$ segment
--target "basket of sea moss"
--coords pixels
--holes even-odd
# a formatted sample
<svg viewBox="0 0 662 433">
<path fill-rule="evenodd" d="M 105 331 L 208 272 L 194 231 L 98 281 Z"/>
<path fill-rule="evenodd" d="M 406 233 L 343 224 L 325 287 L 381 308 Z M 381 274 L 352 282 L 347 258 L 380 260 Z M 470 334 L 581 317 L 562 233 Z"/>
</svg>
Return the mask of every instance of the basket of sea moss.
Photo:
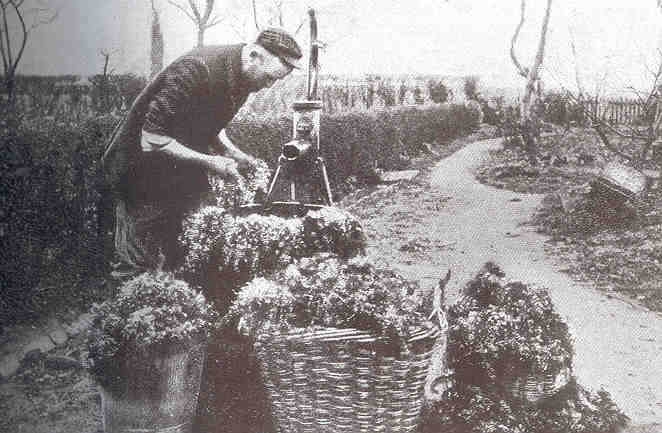
<svg viewBox="0 0 662 433">
<path fill-rule="evenodd" d="M 508 281 L 498 267 L 488 264 L 483 271 L 467 284 L 464 297 L 449 309 L 449 316 L 454 319 L 448 337 L 453 341 L 449 356 L 457 361 L 456 372 L 458 380 L 495 388 L 508 394 L 510 398 L 534 402 L 553 395 L 569 381 L 573 349 L 571 338 L 566 324 L 554 310 L 550 297 L 546 292 L 518 281 Z"/>
<path fill-rule="evenodd" d="M 445 391 L 439 400 L 426 406 L 421 429 L 422 433 L 452 432 L 473 433 L 495 432 L 504 433 L 614 433 L 627 422 L 627 418 L 619 409 L 604 390 L 594 393 L 585 390 L 573 377 L 571 368 L 573 349 L 567 326 L 555 311 L 549 295 L 544 291 L 516 281 L 509 281 L 496 265 L 489 263 L 467 285 L 463 297 L 448 309 L 449 335 L 447 349 L 449 367 L 455 371 L 454 385 Z"/>
<path fill-rule="evenodd" d="M 277 429 L 284 432 L 416 431 L 423 403 L 425 382 L 432 350 L 437 338 L 445 338 L 445 319 L 443 315 L 436 316 L 434 324 L 427 320 L 431 311 L 416 282 L 406 280 L 392 271 L 379 269 L 362 257 L 344 260 L 333 254 L 319 254 L 298 260 L 284 270 L 266 278 L 256 278 L 241 288 L 225 319 L 238 320 L 240 329 L 254 338 L 256 355 L 260 361 Z"/>
</svg>

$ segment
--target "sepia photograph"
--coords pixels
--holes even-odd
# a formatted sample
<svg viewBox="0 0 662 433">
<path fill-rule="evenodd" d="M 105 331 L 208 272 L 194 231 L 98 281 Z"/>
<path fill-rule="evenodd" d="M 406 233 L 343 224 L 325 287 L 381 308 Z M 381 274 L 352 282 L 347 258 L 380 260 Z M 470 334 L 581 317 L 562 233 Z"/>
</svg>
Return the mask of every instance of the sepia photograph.
<svg viewBox="0 0 662 433">
<path fill-rule="evenodd" d="M 0 433 L 662 433 L 662 0 L 0 0 Z"/>
</svg>

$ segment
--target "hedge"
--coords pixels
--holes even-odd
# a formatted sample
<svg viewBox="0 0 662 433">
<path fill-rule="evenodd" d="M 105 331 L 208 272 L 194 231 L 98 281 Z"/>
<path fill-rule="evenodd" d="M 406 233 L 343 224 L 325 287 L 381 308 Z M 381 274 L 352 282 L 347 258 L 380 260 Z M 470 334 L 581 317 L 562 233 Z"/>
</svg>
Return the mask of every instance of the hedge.
<svg viewBox="0 0 662 433">
<path fill-rule="evenodd" d="M 0 284 L 0 323 L 32 318 L 33 314 L 57 302 L 69 304 L 76 301 L 70 295 L 78 295 L 77 288 L 96 274 L 101 275 L 104 270 L 103 251 L 107 241 L 107 225 L 102 221 L 107 215 L 98 164 L 103 148 L 103 144 L 117 121 L 115 117 L 107 116 L 78 122 L 43 119 L 23 121 L 11 126 L 4 122 L 0 134 L 0 152 L 3 156 L 0 167 L 0 253 L 3 278 Z"/>
<path fill-rule="evenodd" d="M 387 170 L 402 168 L 403 156 L 410 157 L 420 152 L 423 143 L 442 143 L 468 133 L 477 127 L 479 114 L 463 105 L 430 104 L 417 106 L 399 107 L 377 111 L 360 111 L 342 112 L 322 116 L 320 135 L 322 154 L 326 163 L 332 186 L 339 186 L 346 178 L 355 177 L 360 181 L 374 178 L 376 168 Z M 292 117 L 269 118 L 253 116 L 246 116 L 231 123 L 228 127 L 228 134 L 239 147 L 268 162 L 271 167 L 275 166 L 283 143 L 292 139 Z"/>
<path fill-rule="evenodd" d="M 0 120 L 0 218 L 0 252 L 2 279 L 0 283 L 0 325 L 28 320 L 59 305 L 73 305 L 77 302 L 89 303 L 92 297 L 104 296 L 102 287 L 91 281 L 102 281 L 107 269 L 112 242 L 112 208 L 104 191 L 99 162 L 109 136 L 118 121 L 117 117 L 110 115 L 82 120 L 24 119 L 9 127 L 7 119 Z M 375 177 L 375 168 L 389 169 L 400 168 L 405 155 L 415 155 L 423 142 L 441 142 L 469 132 L 476 126 L 477 115 L 462 106 L 445 104 L 398 108 L 377 112 L 349 112 L 323 116 L 321 130 L 323 152 L 333 187 L 337 187 L 350 177 L 365 181 Z M 275 119 L 244 117 L 229 125 L 229 135 L 245 150 L 275 166 L 281 144 L 291 138 L 291 119 L 286 117 Z"/>
</svg>

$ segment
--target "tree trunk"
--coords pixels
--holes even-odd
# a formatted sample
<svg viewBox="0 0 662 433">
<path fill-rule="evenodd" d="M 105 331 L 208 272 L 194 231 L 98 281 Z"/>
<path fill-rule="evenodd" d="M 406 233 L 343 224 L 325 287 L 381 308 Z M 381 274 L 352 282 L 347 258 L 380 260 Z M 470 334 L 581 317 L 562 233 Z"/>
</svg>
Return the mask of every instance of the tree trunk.
<svg viewBox="0 0 662 433">
<path fill-rule="evenodd" d="M 14 107 L 15 99 L 15 80 L 13 75 L 9 75 L 5 77 L 4 84 L 5 90 L 7 95 L 6 106 L 8 109 L 12 109 Z"/>
<path fill-rule="evenodd" d="M 150 49 L 151 65 L 150 77 L 154 77 L 163 68 L 164 46 L 163 34 L 160 26 L 159 15 L 156 9 L 155 9 L 153 0 L 152 1 L 152 7 L 153 13 L 151 31 L 151 45 Z"/>
<path fill-rule="evenodd" d="M 525 4 L 527 0 L 522 0 L 521 5 L 521 18 L 511 41 L 511 57 L 520 75 L 526 78 L 526 83 L 523 96 L 520 105 L 520 130 L 523 142 L 531 163 L 535 164 L 538 144 L 539 132 L 539 120 L 534 110 L 537 100 L 535 89 L 539 81 L 539 71 L 544 59 L 544 53 L 546 42 L 546 38 L 550 16 L 552 0 L 547 0 L 547 4 L 535 59 L 531 68 L 527 69 L 521 66 L 515 55 L 514 48 L 517 38 L 524 22 Z"/>
<path fill-rule="evenodd" d="M 203 47 L 204 45 L 204 28 L 200 27 L 199 29 L 198 27 L 197 42 L 197 47 Z"/>
</svg>

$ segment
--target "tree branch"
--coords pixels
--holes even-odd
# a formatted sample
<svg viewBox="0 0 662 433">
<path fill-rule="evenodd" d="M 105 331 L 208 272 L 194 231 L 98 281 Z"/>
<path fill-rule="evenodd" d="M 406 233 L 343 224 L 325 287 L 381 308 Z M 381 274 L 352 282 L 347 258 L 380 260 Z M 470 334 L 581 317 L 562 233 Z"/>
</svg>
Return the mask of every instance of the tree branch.
<svg viewBox="0 0 662 433">
<path fill-rule="evenodd" d="M 34 20 L 29 30 L 37 28 L 38 26 L 52 23 L 59 15 L 59 10 L 55 10 L 51 16 L 44 19 L 40 21 L 39 16 L 44 12 L 46 12 L 50 9 L 44 8 L 34 8 L 27 10 L 28 14 L 32 14 L 34 16 Z"/>
<path fill-rule="evenodd" d="M 544 52 L 546 44 L 546 38 L 550 16 L 552 0 L 547 0 L 547 6 L 545 15 L 542 27 L 541 32 L 538 48 L 534 64 L 529 73 L 529 81 L 536 81 L 538 78 L 540 65 L 542 64 L 544 57 Z"/>
<path fill-rule="evenodd" d="M 252 6 L 254 23 L 257 31 L 259 32 L 260 30 L 258 23 L 257 13 L 256 0 L 252 0 Z"/>
<path fill-rule="evenodd" d="M 627 89 L 629 89 L 635 96 L 638 102 L 638 105 L 645 107 L 649 103 L 651 96 L 651 92 L 649 92 L 645 100 L 642 96 L 643 92 L 637 90 L 632 86 L 628 86 Z"/>
<path fill-rule="evenodd" d="M 234 23 L 230 22 L 230 27 L 237 35 L 240 39 L 244 40 L 245 38 L 245 36 Z"/>
<path fill-rule="evenodd" d="M 5 49 L 5 41 L 4 37 L 8 32 L 8 28 L 4 25 L 0 30 L 0 54 L 2 55 L 4 76 L 7 76 L 8 71 L 9 67 L 9 61 Z M 5 16 L 6 12 L 4 7 L 2 7 L 3 20 L 6 24 Z"/>
<path fill-rule="evenodd" d="M 6 3 L 7 5 L 12 4 L 10 5 L 18 7 L 20 8 L 25 0 L 13 1 L 10 0 Z"/>
<path fill-rule="evenodd" d="M 637 137 L 625 135 L 620 131 L 602 120 L 599 115 L 596 116 L 587 106 L 585 101 L 579 101 L 569 90 L 564 89 L 568 98 L 572 100 L 582 111 L 588 118 L 591 122 L 591 126 L 596 132 L 607 149 L 616 155 L 621 157 L 631 162 L 634 158 L 624 153 L 612 144 L 603 128 L 605 128 L 622 138 L 631 139 L 637 139 Z"/>
<path fill-rule="evenodd" d="M 199 25 L 203 23 L 200 13 L 194 0 L 188 0 L 188 2 L 196 20 L 196 23 Z"/>
<path fill-rule="evenodd" d="M 186 15 L 189 19 L 195 23 L 197 23 L 195 17 L 188 12 L 185 8 L 173 0 L 167 0 L 170 4 L 178 9 Z"/>
<path fill-rule="evenodd" d="M 525 19 L 525 0 L 521 0 L 521 11 L 520 20 L 518 25 L 511 39 L 510 55 L 513 62 L 520 75 L 526 78 L 528 74 L 527 70 L 521 66 L 516 56 L 515 49 L 515 45 L 517 41 L 520 32 L 523 26 Z"/>
<path fill-rule="evenodd" d="M 274 3 L 277 15 L 278 23 L 280 27 L 284 27 L 283 14 L 283 9 L 282 11 L 283 5 L 283 1 L 274 1 Z"/>
<path fill-rule="evenodd" d="M 6 6 L 9 4 L 3 4 L 2 10 L 3 12 L 3 20 L 5 32 L 4 36 L 5 36 L 6 47 L 7 53 L 7 58 L 9 67 L 8 71 L 8 75 L 11 74 L 12 66 L 14 62 L 12 54 L 9 29 L 6 11 Z"/>
<path fill-rule="evenodd" d="M 575 68 L 575 79 L 577 87 L 579 92 L 580 98 L 582 98 L 584 93 L 584 89 L 582 83 L 579 69 L 579 65 L 577 61 L 578 58 L 576 49 L 574 33 L 571 26 L 567 26 L 570 34 L 570 38 L 571 50 L 573 55 L 573 59 Z"/>
<path fill-rule="evenodd" d="M 205 24 L 205 29 L 212 27 L 224 21 L 227 17 L 227 16 L 217 16 L 213 18 L 209 23 Z"/>
<path fill-rule="evenodd" d="M 300 22 L 295 31 L 294 33 L 295 37 L 299 32 L 307 20 L 307 19 L 305 16 Z"/>
<path fill-rule="evenodd" d="M 209 20 L 214 7 L 215 0 L 206 0 L 206 5 L 204 14 L 201 22 L 206 25 Z"/>
</svg>

